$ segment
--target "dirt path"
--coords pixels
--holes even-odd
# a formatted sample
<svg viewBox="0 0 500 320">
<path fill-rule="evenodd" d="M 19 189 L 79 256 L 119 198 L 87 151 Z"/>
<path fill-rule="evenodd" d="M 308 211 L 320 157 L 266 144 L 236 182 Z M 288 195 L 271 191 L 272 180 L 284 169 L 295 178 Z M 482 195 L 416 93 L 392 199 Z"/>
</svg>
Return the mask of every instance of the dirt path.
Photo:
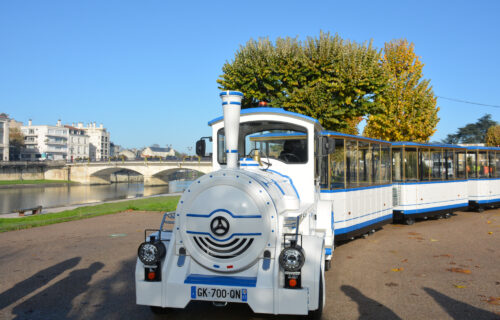
<svg viewBox="0 0 500 320">
<path fill-rule="evenodd" d="M 500 301 L 490 297 L 500 297 L 500 210 L 491 210 L 484 213 L 462 212 L 448 220 L 423 221 L 411 226 L 389 225 L 366 239 L 358 239 L 340 246 L 335 250 L 332 268 L 326 275 L 327 303 L 323 319 L 500 319 Z M 158 213 L 125 212 L 119 214 L 0 234 L 0 319 L 158 319 L 145 307 L 136 305 L 133 275 L 138 244 L 143 241 L 143 228 L 157 227 L 162 216 Z M 168 319 L 256 319 L 273 317 L 254 314 L 244 305 L 234 305 L 219 309 L 205 302 L 189 305 L 187 310 L 173 312 Z"/>
</svg>

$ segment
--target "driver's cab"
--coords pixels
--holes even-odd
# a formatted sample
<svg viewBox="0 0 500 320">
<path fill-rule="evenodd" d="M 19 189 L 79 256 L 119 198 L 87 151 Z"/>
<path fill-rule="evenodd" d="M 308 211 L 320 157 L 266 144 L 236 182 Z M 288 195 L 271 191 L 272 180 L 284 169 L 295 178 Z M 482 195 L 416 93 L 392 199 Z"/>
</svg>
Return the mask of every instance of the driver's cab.
<svg viewBox="0 0 500 320">
<path fill-rule="evenodd" d="M 315 188 L 319 170 L 315 164 L 318 163 L 318 154 L 315 150 L 318 144 L 319 134 L 322 129 L 317 120 L 310 117 L 276 108 L 254 108 L 241 110 L 240 119 L 238 145 L 238 157 L 240 161 L 240 167 L 244 168 L 247 159 L 253 159 L 260 169 L 271 171 L 291 180 L 299 195 L 301 202 L 310 203 L 314 201 Z M 226 167 L 227 151 L 225 142 L 224 123 L 223 118 L 221 117 L 208 122 L 212 129 L 213 171 Z"/>
</svg>

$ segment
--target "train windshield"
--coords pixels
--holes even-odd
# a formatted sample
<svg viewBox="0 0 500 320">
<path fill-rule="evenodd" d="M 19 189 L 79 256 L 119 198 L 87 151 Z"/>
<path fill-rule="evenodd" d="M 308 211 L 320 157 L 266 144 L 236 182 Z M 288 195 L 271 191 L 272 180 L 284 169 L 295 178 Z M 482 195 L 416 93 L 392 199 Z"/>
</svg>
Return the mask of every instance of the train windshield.
<svg viewBox="0 0 500 320">
<path fill-rule="evenodd" d="M 257 121 L 241 123 L 239 128 L 238 153 L 240 158 L 249 156 L 256 150 L 260 151 L 261 158 L 275 159 L 290 164 L 302 164 L 307 163 L 308 159 L 307 146 L 307 130 L 302 127 L 288 123 L 268 121 Z M 225 143 L 224 129 L 220 129 L 217 136 L 218 140 L 218 162 L 221 164 L 226 164 Z"/>
</svg>

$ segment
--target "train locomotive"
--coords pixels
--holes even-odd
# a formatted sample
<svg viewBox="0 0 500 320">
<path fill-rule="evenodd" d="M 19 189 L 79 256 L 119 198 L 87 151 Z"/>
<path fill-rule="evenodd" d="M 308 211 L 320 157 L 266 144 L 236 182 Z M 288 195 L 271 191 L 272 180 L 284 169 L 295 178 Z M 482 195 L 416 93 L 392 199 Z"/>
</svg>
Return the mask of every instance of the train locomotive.
<svg viewBox="0 0 500 320">
<path fill-rule="evenodd" d="M 500 172 L 496 169 L 500 159 L 500 148 L 469 147 L 401 142 L 396 143 L 324 130 L 316 119 L 281 109 L 262 107 L 241 110 L 242 92 L 226 91 L 220 93 L 224 115 L 209 122 L 212 129 L 212 172 L 191 183 L 182 195 L 175 212 L 166 213 L 158 230 L 146 230 L 145 241 L 139 246 L 135 274 L 137 304 L 150 306 L 154 312 L 162 312 L 170 308 L 185 308 L 190 301 L 203 300 L 222 306 L 228 303 L 247 303 L 255 313 L 302 315 L 320 318 L 325 302 L 324 273 L 330 268 L 335 243 L 373 232 L 385 224 L 398 220 L 411 224 L 418 218 L 448 218 L 452 212 L 470 207 L 481 210 L 486 207 L 500 205 Z M 197 155 L 205 154 L 205 140 L 197 141 Z"/>
<path fill-rule="evenodd" d="M 242 92 L 226 91 L 221 93 L 224 117 L 211 122 L 214 140 L 214 171 L 194 181 L 182 195 L 176 211 L 169 216 L 175 219 L 172 231 L 165 231 L 166 216 L 159 230 L 150 234 L 139 249 L 136 267 L 136 291 L 137 303 L 152 306 L 155 311 L 165 308 L 184 308 L 191 300 L 208 300 L 218 304 L 247 303 L 253 311 L 258 313 L 320 316 L 325 302 L 324 277 L 326 248 L 333 249 L 333 236 L 326 239 L 324 231 L 317 232 L 318 190 L 315 186 L 314 160 L 318 134 L 321 130 L 319 123 L 312 118 L 277 110 L 241 110 Z"/>
</svg>

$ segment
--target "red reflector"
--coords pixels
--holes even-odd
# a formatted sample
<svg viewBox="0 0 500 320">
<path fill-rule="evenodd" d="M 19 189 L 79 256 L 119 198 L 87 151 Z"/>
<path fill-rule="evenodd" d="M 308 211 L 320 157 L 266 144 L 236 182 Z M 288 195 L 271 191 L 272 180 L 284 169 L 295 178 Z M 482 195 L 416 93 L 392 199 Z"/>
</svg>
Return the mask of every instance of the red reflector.
<svg viewBox="0 0 500 320">
<path fill-rule="evenodd" d="M 150 280 L 154 280 L 156 276 L 155 272 L 149 272 L 148 275 L 148 279 Z"/>
<path fill-rule="evenodd" d="M 295 287 L 297 284 L 297 280 L 295 279 L 290 279 L 289 282 L 289 286 L 291 287 Z"/>
<path fill-rule="evenodd" d="M 229 265 L 228 264 L 227 269 L 232 269 L 233 267 L 233 265 Z"/>
</svg>

